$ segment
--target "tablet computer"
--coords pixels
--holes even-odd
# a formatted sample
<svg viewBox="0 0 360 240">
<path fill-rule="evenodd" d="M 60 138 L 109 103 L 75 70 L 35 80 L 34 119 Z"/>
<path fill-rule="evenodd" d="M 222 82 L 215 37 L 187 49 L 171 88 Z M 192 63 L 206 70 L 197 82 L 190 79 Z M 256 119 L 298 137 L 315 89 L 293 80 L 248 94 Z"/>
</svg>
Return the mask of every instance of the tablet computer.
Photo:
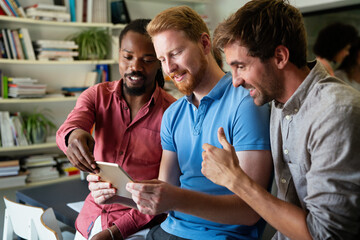
<svg viewBox="0 0 360 240">
<path fill-rule="evenodd" d="M 102 181 L 110 182 L 117 190 L 116 195 L 118 196 L 115 196 L 109 199 L 106 203 L 120 203 L 124 205 L 129 206 L 133 208 L 137 208 L 135 203 L 132 199 L 132 197 L 131 193 L 126 190 L 126 184 L 133 181 L 133 179 L 127 174 L 125 170 L 115 163 L 102 162 L 96 161 L 97 164 L 100 170 L 100 172 L 96 175 L 99 175 Z"/>
</svg>

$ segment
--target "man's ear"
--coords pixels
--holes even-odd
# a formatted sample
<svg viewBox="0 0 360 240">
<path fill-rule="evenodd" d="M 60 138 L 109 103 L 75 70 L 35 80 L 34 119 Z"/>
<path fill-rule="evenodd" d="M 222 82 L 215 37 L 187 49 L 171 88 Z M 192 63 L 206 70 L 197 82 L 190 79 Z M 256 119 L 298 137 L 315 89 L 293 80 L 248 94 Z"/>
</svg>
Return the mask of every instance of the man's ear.
<svg viewBox="0 0 360 240">
<path fill-rule="evenodd" d="M 282 69 L 288 64 L 289 60 L 289 52 L 288 48 L 282 45 L 276 46 L 274 55 L 275 65 L 279 68 L 277 69 Z"/>
<path fill-rule="evenodd" d="M 210 36 L 206 33 L 202 33 L 199 41 L 204 50 L 204 53 L 207 54 L 211 53 L 211 43 Z"/>
</svg>

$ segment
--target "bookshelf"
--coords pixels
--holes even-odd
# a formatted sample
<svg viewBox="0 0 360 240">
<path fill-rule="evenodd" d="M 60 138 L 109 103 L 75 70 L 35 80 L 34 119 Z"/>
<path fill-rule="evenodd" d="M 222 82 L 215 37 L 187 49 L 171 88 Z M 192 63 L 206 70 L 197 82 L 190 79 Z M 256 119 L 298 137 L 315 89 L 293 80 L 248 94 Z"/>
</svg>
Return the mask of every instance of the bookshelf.
<svg viewBox="0 0 360 240">
<path fill-rule="evenodd" d="M 51 94 L 46 98 L 23 99 L 0 99 L 0 111 L 21 112 L 27 112 L 35 110 L 52 109 L 52 118 L 58 128 L 61 125 L 76 103 L 76 97 L 64 97 L 60 96 L 62 86 L 82 86 L 85 80 L 86 74 L 94 69 L 97 64 L 106 64 L 110 65 L 110 72 L 114 74 L 118 73 L 117 66 L 117 59 L 113 59 L 110 53 L 106 60 L 66 61 L 49 61 L 27 60 L 0 59 L 0 68 L 4 75 L 14 77 L 30 77 L 34 79 L 38 79 L 39 83 L 47 84 L 47 91 Z M 24 18 L 5 16 L 0 16 L 0 24 L 1 28 L 16 29 L 23 28 L 27 28 L 32 41 L 43 39 L 52 40 L 65 40 L 67 36 L 86 29 L 93 28 L 97 28 L 106 29 L 109 33 L 118 35 L 125 24 L 97 23 L 69 22 L 61 22 L 38 20 Z M 40 144 L 23 147 L 14 147 L 8 148 L 0 147 L 0 156 L 17 156 L 59 151 L 54 141 L 49 143 Z M 120 76 L 110 76 L 110 79 L 118 79 Z"/>
</svg>

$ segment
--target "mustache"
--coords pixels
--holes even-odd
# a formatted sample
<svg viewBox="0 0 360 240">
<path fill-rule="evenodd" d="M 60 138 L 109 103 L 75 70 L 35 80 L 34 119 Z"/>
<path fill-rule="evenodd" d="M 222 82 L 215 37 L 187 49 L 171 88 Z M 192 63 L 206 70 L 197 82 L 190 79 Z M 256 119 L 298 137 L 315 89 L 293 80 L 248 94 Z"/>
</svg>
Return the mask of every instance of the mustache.
<svg viewBox="0 0 360 240">
<path fill-rule="evenodd" d="M 132 71 L 134 72 L 124 74 L 125 79 L 127 77 L 136 77 L 134 76 L 138 77 L 142 77 L 145 78 L 145 76 L 142 72 L 138 71 Z"/>
</svg>

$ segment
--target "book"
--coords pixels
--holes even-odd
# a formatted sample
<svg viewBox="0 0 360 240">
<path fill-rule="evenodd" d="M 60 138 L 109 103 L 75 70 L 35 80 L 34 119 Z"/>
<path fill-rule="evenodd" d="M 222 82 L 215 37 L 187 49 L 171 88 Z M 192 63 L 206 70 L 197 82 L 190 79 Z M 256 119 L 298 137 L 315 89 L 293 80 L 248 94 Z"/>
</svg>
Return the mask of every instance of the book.
<svg viewBox="0 0 360 240">
<path fill-rule="evenodd" d="M 21 45 L 23 51 L 24 59 L 29 59 L 29 58 L 26 48 L 25 41 L 23 35 L 19 32 L 21 31 L 18 31 L 18 35 Z"/>
<path fill-rule="evenodd" d="M 26 14 L 23 7 L 21 6 L 18 0 L 11 0 L 14 1 L 17 6 L 18 9 L 22 16 L 22 17 L 26 17 Z"/>
<path fill-rule="evenodd" d="M 11 50 L 10 49 L 8 40 L 6 30 L 4 29 L 1 30 L 3 40 L 4 42 L 5 50 L 7 58 L 10 59 L 12 58 L 11 54 Z"/>
<path fill-rule="evenodd" d="M 9 45 L 11 50 L 12 55 L 12 59 L 18 59 L 17 53 L 16 51 L 15 42 L 10 29 L 6 29 L 7 37 L 9 41 Z"/>
<path fill-rule="evenodd" d="M 4 0 L 0 0 L 0 6 L 3 10 L 8 16 L 14 16 L 9 8 L 6 4 Z"/>
<path fill-rule="evenodd" d="M 7 58 L 7 54 L 5 49 L 5 45 L 3 37 L 2 32 L 0 32 L 0 58 Z"/>
<path fill-rule="evenodd" d="M 76 22 L 76 7 L 75 0 L 69 0 L 69 4 L 70 16 L 71 22 Z"/>
<path fill-rule="evenodd" d="M 13 147 L 15 146 L 13 134 L 11 129 L 10 118 L 10 113 L 7 111 L 0 111 L 0 129 L 1 133 L 2 145 L 4 147 Z"/>
<path fill-rule="evenodd" d="M 12 5 L 11 5 L 9 0 L 3 0 L 3 1 L 7 6 L 8 8 L 11 12 L 12 16 L 19 17 L 15 10 L 14 9 Z"/>
<path fill-rule="evenodd" d="M 0 161 L 0 176 L 9 176 L 18 175 L 20 168 L 19 160 L 6 160 L 4 161 Z"/>
<path fill-rule="evenodd" d="M 111 1 L 110 2 L 110 6 L 111 12 L 110 10 L 111 18 L 111 22 L 114 24 L 125 24 L 130 22 L 130 19 L 129 14 L 127 9 L 126 4 L 124 0 L 113 0 Z"/>
<path fill-rule="evenodd" d="M 91 23 L 92 21 L 93 4 L 93 0 L 87 0 L 86 15 L 86 22 Z"/>
<path fill-rule="evenodd" d="M 30 173 L 27 171 L 23 172 L 19 172 L 19 174 L 15 176 L 1 177 L 0 178 L 0 188 L 6 188 L 22 186 L 26 185 L 26 181 L 27 175 Z"/>
<path fill-rule="evenodd" d="M 12 35 L 14 40 L 15 45 L 16 53 L 18 57 L 18 59 L 22 60 L 25 59 L 23 51 L 20 40 L 18 33 L 18 31 L 16 30 L 11 30 Z"/>
<path fill-rule="evenodd" d="M 8 1 L 16 13 L 18 17 L 24 17 L 24 16 L 20 10 L 17 3 L 16 4 L 15 0 L 8 0 Z"/>
<path fill-rule="evenodd" d="M 35 55 L 35 54 L 32 43 L 29 33 L 28 29 L 26 28 L 21 28 L 20 27 L 19 32 L 23 36 L 26 50 L 27 54 L 29 60 L 36 60 Z"/>
<path fill-rule="evenodd" d="M 84 8 L 83 0 L 75 0 L 76 14 L 76 22 L 82 22 L 83 16 L 83 6 Z"/>
<path fill-rule="evenodd" d="M 56 12 L 65 12 L 67 11 L 66 6 L 61 5 L 57 5 L 42 3 L 39 3 L 25 7 L 26 10 L 33 8 L 33 9 L 44 10 Z"/>
</svg>

